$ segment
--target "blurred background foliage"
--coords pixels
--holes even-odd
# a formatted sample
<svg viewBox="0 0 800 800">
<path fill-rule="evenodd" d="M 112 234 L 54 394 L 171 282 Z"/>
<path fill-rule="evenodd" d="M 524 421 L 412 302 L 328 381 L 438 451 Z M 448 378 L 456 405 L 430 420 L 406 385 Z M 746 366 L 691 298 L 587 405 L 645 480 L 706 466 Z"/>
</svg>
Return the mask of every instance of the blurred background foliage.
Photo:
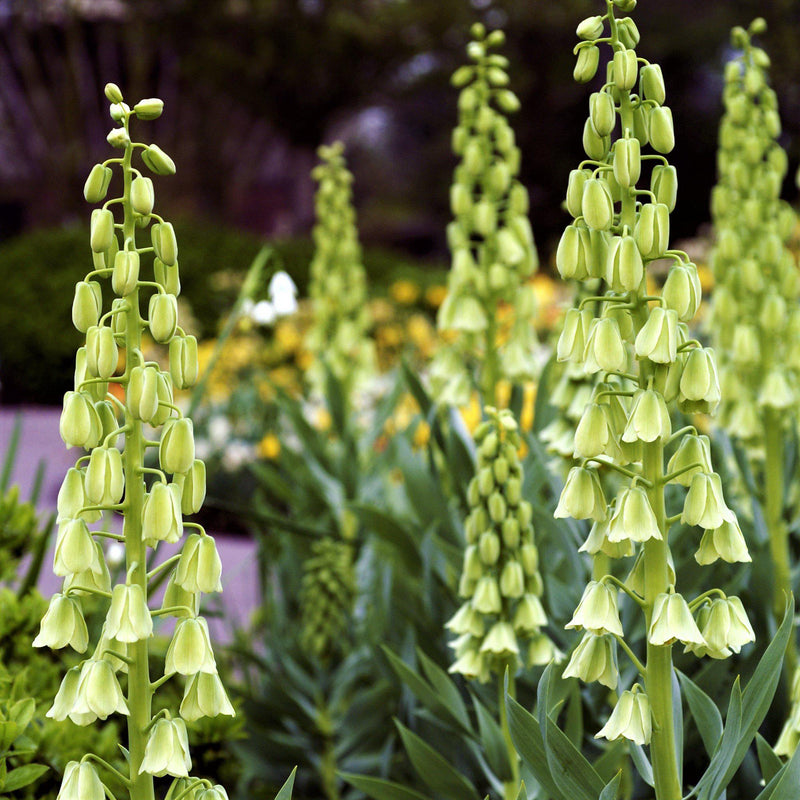
<svg viewBox="0 0 800 800">
<path fill-rule="evenodd" d="M 197 318 L 212 326 L 219 317 L 218 287 L 204 279 L 211 272 L 245 268 L 255 250 L 255 236 L 287 241 L 286 267 L 301 283 L 311 252 L 305 241 L 313 220 L 313 185 L 309 174 L 318 144 L 338 138 L 344 140 L 353 174 L 361 235 L 365 245 L 397 251 L 393 259 L 364 257 L 373 279 L 390 283 L 398 263 L 418 264 L 423 271 L 447 258 L 443 232 L 449 217 L 446 188 L 455 162 L 448 143 L 457 112 L 448 77 L 460 61 L 469 25 L 478 18 L 507 30 L 512 83 L 525 111 L 512 121 L 524 156 L 522 178 L 531 193 L 531 222 L 546 264 L 565 220 L 559 209 L 568 172 L 579 150 L 586 91 L 572 82 L 574 22 L 597 10 L 594 0 L 504 0 L 413 2 L 396 0 L 146 0 L 4 0 L 0 20 L 0 273 L 13 292 L 4 298 L 3 319 L 16 326 L 13 307 L 28 307 L 46 284 L 71 284 L 80 273 L 82 233 L 72 228 L 87 218 L 80 187 L 92 164 L 107 153 L 102 85 L 113 79 L 131 96 L 159 95 L 169 111 L 153 125 L 153 135 L 179 163 L 178 175 L 161 189 L 165 204 L 180 213 L 187 291 Z M 800 4 L 795 0 L 744 0 L 708 3 L 643 0 L 637 22 L 647 45 L 643 55 L 662 64 L 679 135 L 673 158 L 682 180 L 672 233 L 679 238 L 694 235 L 708 220 L 708 188 L 713 182 L 722 75 L 731 26 L 763 14 L 770 26 L 763 43 L 773 59 L 772 75 L 784 123 L 782 141 L 794 170 L 800 157 L 800 50 Z M 53 402 L 64 392 L 64 381 L 55 373 L 51 392 L 29 385 L 12 339 L 3 331 L 0 361 L 5 402 Z M 42 343 L 52 368 L 73 349 L 74 342 Z M 225 228 L 250 231 L 254 238 L 225 234 Z M 56 242 L 43 232 L 21 240 L 13 237 L 49 228 Z"/>
</svg>

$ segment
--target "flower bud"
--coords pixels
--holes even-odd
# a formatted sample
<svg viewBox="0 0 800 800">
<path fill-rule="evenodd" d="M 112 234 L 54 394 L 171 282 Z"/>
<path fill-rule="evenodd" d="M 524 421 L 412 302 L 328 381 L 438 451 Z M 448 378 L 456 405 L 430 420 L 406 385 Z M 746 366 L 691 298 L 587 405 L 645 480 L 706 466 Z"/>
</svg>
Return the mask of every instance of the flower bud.
<svg viewBox="0 0 800 800">
<path fill-rule="evenodd" d="M 589 309 L 570 308 L 565 315 L 564 324 L 557 345 L 557 361 L 569 361 L 575 363 L 581 363 L 589 330 L 593 317 Z"/>
<path fill-rule="evenodd" d="M 102 309 L 102 292 L 100 284 L 96 281 L 79 281 L 75 287 L 75 293 L 72 306 L 72 321 L 77 330 L 86 333 L 92 326 L 96 326 Z"/>
<path fill-rule="evenodd" d="M 600 136 L 595 129 L 590 118 L 587 118 L 583 129 L 582 144 L 586 155 L 591 159 L 599 161 L 605 158 L 610 146 L 610 136 Z"/>
<path fill-rule="evenodd" d="M 643 258 L 650 260 L 662 257 L 669 246 L 669 213 L 666 205 L 660 203 L 654 204 L 646 203 L 641 206 L 640 213 L 635 226 L 634 237 Z"/>
<path fill-rule="evenodd" d="M 675 264 L 669 272 L 662 291 L 662 297 L 668 308 L 676 312 L 679 320 L 688 323 L 693 319 L 699 309 L 702 298 L 702 290 L 696 266 L 692 263 Z"/>
<path fill-rule="evenodd" d="M 598 135 L 603 136 L 610 135 L 615 127 L 616 117 L 614 102 L 611 96 L 608 92 L 595 92 L 590 95 L 590 118 L 593 126 Z"/>
<path fill-rule="evenodd" d="M 760 362 L 761 358 L 761 352 L 758 333 L 754 326 L 746 324 L 737 324 L 734 329 L 733 342 L 731 349 L 734 363 L 740 366 L 754 366 Z"/>
<path fill-rule="evenodd" d="M 118 85 L 112 82 L 107 82 L 104 87 L 104 92 L 105 96 L 110 103 L 123 103 L 123 95 Z"/>
<path fill-rule="evenodd" d="M 502 604 L 499 587 L 496 579 L 491 575 L 483 575 L 477 582 L 472 598 L 472 607 L 478 612 L 482 614 L 496 614 L 500 612 L 502 608 Z"/>
<path fill-rule="evenodd" d="M 644 99 L 653 101 L 660 106 L 664 103 L 666 97 L 665 86 L 661 67 L 657 64 L 649 64 L 642 67 L 640 71 L 640 93 Z"/>
<path fill-rule="evenodd" d="M 563 673 L 564 678 L 575 677 L 587 683 L 597 681 L 612 690 L 616 689 L 619 677 L 615 643 L 611 636 L 594 634 L 586 631 L 581 641 L 575 649 Z"/>
<path fill-rule="evenodd" d="M 656 165 L 651 174 L 651 190 L 655 196 L 657 203 L 666 205 L 669 212 L 673 211 L 676 205 L 678 184 L 677 177 L 677 172 L 674 166 L 668 165 Z"/>
<path fill-rule="evenodd" d="M 118 361 L 118 351 L 113 332 L 110 327 L 93 325 L 86 331 L 86 367 L 91 376 L 106 379 L 110 378 L 116 370 Z"/>
<path fill-rule="evenodd" d="M 759 324 L 763 330 L 772 333 L 780 333 L 786 324 L 787 318 L 786 299 L 776 292 L 770 292 L 761 300 L 761 310 L 759 314 Z"/>
<path fill-rule="evenodd" d="M 617 31 L 620 42 L 627 48 L 632 49 L 636 47 L 640 40 L 640 34 L 634 20 L 630 17 L 625 17 L 617 19 Z"/>
<path fill-rule="evenodd" d="M 646 358 L 656 363 L 667 364 L 674 362 L 677 356 L 678 324 L 678 316 L 676 311 L 658 306 L 651 310 L 647 321 L 638 334 L 635 341 L 635 350 L 637 358 L 642 359 Z"/>
<path fill-rule="evenodd" d="M 112 245 L 112 241 L 114 237 L 114 218 L 112 212 L 107 209 L 94 209 L 91 216 L 90 231 L 90 244 L 91 248 L 94 253 L 101 253 L 109 249 Z"/>
<path fill-rule="evenodd" d="M 97 445 L 102 430 L 99 417 L 90 396 L 84 392 L 67 391 L 64 396 L 63 409 L 60 419 L 60 434 L 67 447 L 82 447 L 88 449 Z"/>
<path fill-rule="evenodd" d="M 80 513 L 82 508 L 87 505 L 84 490 L 84 479 L 82 471 L 73 467 L 68 470 L 60 488 L 57 499 L 57 521 L 59 525 L 67 520 L 80 517 L 89 522 L 93 522 L 100 518 L 101 512 L 86 512 Z"/>
<path fill-rule="evenodd" d="M 152 236 L 152 242 L 156 256 L 167 266 L 173 266 L 177 263 L 178 253 L 178 247 L 174 229 L 171 223 L 166 222 L 153 225 L 151 230 Z"/>
<path fill-rule="evenodd" d="M 158 98 L 145 98 L 134 105 L 133 110 L 134 114 L 140 119 L 145 120 L 154 120 L 161 116 L 164 104 L 162 100 Z"/>
<path fill-rule="evenodd" d="M 157 369 L 157 375 L 156 390 L 158 402 L 158 410 L 151 420 L 150 424 L 154 426 L 162 426 L 171 416 L 174 410 L 169 406 L 174 405 L 174 401 L 171 377 L 169 373 Z"/>
<path fill-rule="evenodd" d="M 663 538 L 645 490 L 637 486 L 633 486 L 620 491 L 617 500 L 614 512 L 610 520 L 606 535 L 609 542 L 618 543 L 627 540 L 639 542 Z"/>
<path fill-rule="evenodd" d="M 570 469 L 556 509 L 554 513 L 555 518 L 572 517 L 576 519 L 588 519 L 603 520 L 606 516 L 606 501 L 596 471 L 587 469 L 583 467 L 575 466 Z"/>
<path fill-rule="evenodd" d="M 221 592 L 221 563 L 213 537 L 203 534 L 192 534 L 186 539 L 175 573 L 175 583 L 190 592 Z"/>
<path fill-rule="evenodd" d="M 583 280 L 588 276 L 586 261 L 586 253 L 590 246 L 588 230 L 584 227 L 572 223 L 566 227 L 557 247 L 556 258 L 556 265 L 562 278 L 566 280 L 572 279 Z"/>
<path fill-rule="evenodd" d="M 639 250 L 633 237 L 629 235 L 612 237 L 608 250 L 605 276 L 613 291 L 636 291 L 641 285 L 644 275 L 644 267 Z"/>
<path fill-rule="evenodd" d="M 610 430 L 605 406 L 597 403 L 591 403 L 586 406 L 585 410 L 575 431 L 574 458 L 593 458 L 604 453 L 613 434 Z"/>
<path fill-rule="evenodd" d="M 131 369 L 126 395 L 127 405 L 134 419 L 139 419 L 146 422 L 151 422 L 158 412 L 158 370 L 151 366 L 138 366 Z"/>
<path fill-rule="evenodd" d="M 175 162 L 160 148 L 154 144 L 150 144 L 148 147 L 144 148 L 141 154 L 142 160 L 149 169 L 153 172 L 160 175 L 173 175 L 176 171 Z"/>
<path fill-rule="evenodd" d="M 102 201 L 105 197 L 107 193 L 113 173 L 111 169 L 100 164 L 95 164 L 89 174 L 84 186 L 84 196 L 87 202 L 92 203 L 97 203 Z"/>
<path fill-rule="evenodd" d="M 638 75 L 638 66 L 636 53 L 633 49 L 624 49 L 615 51 L 613 58 L 613 78 L 616 88 L 622 91 L 627 91 L 631 89 L 635 86 Z"/>
<path fill-rule="evenodd" d="M 142 587 L 137 584 L 118 584 L 113 588 L 110 606 L 106 619 L 105 632 L 107 636 L 124 643 L 131 643 L 143 640 L 152 636 L 153 628 L 152 618 L 148 609 Z"/>
<path fill-rule="evenodd" d="M 565 627 L 566 629 L 579 628 L 589 631 L 597 635 L 612 634 L 623 636 L 623 630 L 620 622 L 617 601 L 617 591 L 602 582 L 592 580 L 587 585 L 571 620 Z"/>
<path fill-rule="evenodd" d="M 167 265 L 157 257 L 154 260 L 154 273 L 156 282 L 160 284 L 165 292 L 176 297 L 180 295 L 181 287 L 179 269 L 177 264 L 171 265 Z"/>
<path fill-rule="evenodd" d="M 503 621 L 499 621 L 494 623 L 484 638 L 479 650 L 480 653 L 503 658 L 510 658 L 519 654 L 519 648 L 513 628 L 510 623 Z"/>
<path fill-rule="evenodd" d="M 219 784 L 216 784 L 209 788 L 202 788 L 198 793 L 194 800 L 229 800 L 228 795 L 223 786 Z"/>
<path fill-rule="evenodd" d="M 203 461 L 195 459 L 190 469 L 186 474 L 182 489 L 181 502 L 181 510 L 184 515 L 191 515 L 197 513 L 202 506 L 206 492 L 206 469 Z"/>
<path fill-rule="evenodd" d="M 579 83 L 586 83 L 592 80 L 596 74 L 599 62 L 599 49 L 594 45 L 590 45 L 579 48 L 576 63 L 573 73 L 574 80 Z"/>
<path fill-rule="evenodd" d="M 481 199 L 473 206 L 472 220 L 472 224 L 476 232 L 482 236 L 486 237 L 492 234 L 496 230 L 497 224 L 497 210 L 495 205 L 490 199 Z"/>
<path fill-rule="evenodd" d="M 183 524 L 181 512 L 181 489 L 177 484 L 171 483 L 156 482 L 146 496 L 142 514 L 142 534 L 147 543 L 153 545 L 159 541 L 174 543 L 178 542 L 183 534 Z"/>
<path fill-rule="evenodd" d="M 47 610 L 41 621 L 39 633 L 33 641 L 32 647 L 48 647 L 52 649 L 59 649 L 68 645 L 80 653 L 85 652 L 89 641 L 87 628 L 79 601 L 72 597 L 57 593 L 52 596 Z"/>
<path fill-rule="evenodd" d="M 118 127 L 113 129 L 107 134 L 106 139 L 110 146 L 119 149 L 126 149 L 131 143 L 130 137 L 128 131 L 122 127 Z M 124 113 L 123 103 L 116 112 L 120 119 Z"/>
<path fill-rule="evenodd" d="M 75 695 L 75 701 L 70 717 L 74 714 L 85 715 L 90 719 L 97 718 L 104 720 L 113 713 L 128 715 L 129 710 L 112 666 L 108 661 L 91 659 L 84 662 L 81 668 L 79 681 Z"/>
<path fill-rule="evenodd" d="M 649 119 L 644 106 L 638 105 L 633 110 L 633 135 L 639 141 L 641 146 L 646 146 L 649 142 Z"/>
<path fill-rule="evenodd" d="M 92 505 L 113 505 L 120 502 L 124 488 L 124 476 L 121 453 L 115 448 L 97 447 L 92 451 L 86 472 L 84 484 L 86 496 Z"/>
<path fill-rule="evenodd" d="M 162 469 L 169 473 L 186 473 L 192 466 L 195 454 L 193 431 L 193 424 L 190 418 L 168 420 L 164 427 L 159 447 L 159 461 Z"/>
<path fill-rule="evenodd" d="M 680 391 L 678 399 L 678 403 L 681 410 L 687 413 L 713 413 L 719 404 L 721 396 L 714 354 L 712 348 L 693 348 L 690 352 L 684 365 L 680 381 Z"/>
<path fill-rule="evenodd" d="M 722 489 L 720 476 L 716 473 L 700 473 L 692 476 L 692 480 L 684 504 L 681 520 L 684 524 L 695 525 L 710 530 L 720 528 L 725 521 L 736 524 L 736 516 L 725 504 Z"/>
<path fill-rule="evenodd" d="M 582 203 L 583 189 L 587 179 L 591 178 L 591 172 L 586 169 L 575 169 L 570 171 L 566 200 L 567 209 L 572 216 L 576 218 L 582 215 Z"/>
<path fill-rule="evenodd" d="M 704 435 L 694 435 L 688 434 L 682 437 L 679 447 L 669 461 L 667 469 L 670 474 L 695 465 L 692 469 L 688 469 L 670 481 L 687 487 L 691 484 L 693 476 L 702 472 L 708 473 L 712 472 L 710 448 L 710 439 Z"/>
<path fill-rule="evenodd" d="M 579 38 L 584 40 L 593 41 L 600 37 L 603 32 L 603 19 L 600 15 L 588 17 L 581 21 L 577 27 L 576 34 Z"/>
<path fill-rule="evenodd" d="M 112 287 L 115 293 L 121 296 L 126 296 L 132 293 L 137 287 L 139 278 L 140 262 L 139 253 L 134 250 L 121 250 L 115 254 L 112 276 Z"/>
<path fill-rule="evenodd" d="M 596 230 L 608 230 L 613 223 L 614 211 L 612 198 L 606 182 L 601 179 L 589 178 L 584 185 L 582 200 L 582 214 L 588 226 Z"/>
<path fill-rule="evenodd" d="M 102 783 L 93 764 L 88 761 L 71 761 L 66 764 L 59 792 L 56 800 L 105 800 L 106 794 Z"/>
<path fill-rule="evenodd" d="M 627 189 L 635 186 L 640 176 L 641 170 L 641 157 L 639 140 L 635 138 L 621 138 L 614 143 L 613 166 L 613 174 L 618 184 L 622 187 Z"/>
<path fill-rule="evenodd" d="M 141 215 L 147 217 L 152 213 L 154 205 L 154 189 L 152 179 L 148 177 L 138 176 L 131 182 L 130 199 L 131 205 L 136 213 Z"/>
<path fill-rule="evenodd" d="M 622 435 L 623 442 L 653 442 L 659 440 L 663 443 L 667 442 L 671 434 L 671 423 L 669 413 L 663 396 L 657 391 L 651 389 L 643 390 L 636 390 L 627 424 Z"/>
<path fill-rule="evenodd" d="M 649 117 L 649 133 L 650 143 L 657 152 L 664 154 L 671 152 L 675 144 L 674 128 L 671 109 L 667 106 L 660 106 L 651 109 Z"/>
<path fill-rule="evenodd" d="M 180 706 L 180 714 L 186 721 L 195 721 L 203 717 L 215 717 L 219 715 L 235 716 L 234 710 L 226 694 L 219 677 L 216 673 L 199 672 L 187 681 L 183 699 Z"/>
<path fill-rule="evenodd" d="M 680 641 L 685 644 L 704 645 L 705 641 L 697 626 L 686 601 L 681 594 L 661 593 L 656 597 L 650 626 L 648 632 L 648 643 L 658 646 L 665 645 Z"/>
<path fill-rule="evenodd" d="M 479 538 L 478 551 L 480 558 L 480 562 L 488 566 L 496 563 L 500 553 L 500 538 L 492 531 L 484 531 Z M 479 569 L 471 564 L 468 558 L 465 558 L 465 572 L 469 573 L 470 577 L 477 580 L 483 573 L 482 567 Z"/>
<path fill-rule="evenodd" d="M 192 766 L 189 751 L 188 736 L 184 719 L 178 719 L 160 718 L 154 725 L 149 734 L 144 755 L 139 770 L 139 774 L 148 773 L 157 777 L 162 777 L 168 774 L 177 777 L 187 777 Z"/>
<path fill-rule="evenodd" d="M 652 717 L 649 699 L 644 692 L 624 691 L 620 697 L 606 725 L 596 734 L 594 738 L 606 738 L 610 740 L 625 738 L 641 746 L 650 743 L 652 732 Z"/>
<path fill-rule="evenodd" d="M 627 365 L 627 353 L 617 321 L 607 317 L 593 319 L 590 326 L 583 357 L 585 373 L 592 374 L 599 371 L 608 372 L 623 372 Z"/>
<path fill-rule="evenodd" d="M 172 295 L 159 292 L 151 296 L 149 304 L 148 317 L 151 334 L 156 342 L 166 343 L 175 335 L 178 320 L 177 299 Z"/>
</svg>

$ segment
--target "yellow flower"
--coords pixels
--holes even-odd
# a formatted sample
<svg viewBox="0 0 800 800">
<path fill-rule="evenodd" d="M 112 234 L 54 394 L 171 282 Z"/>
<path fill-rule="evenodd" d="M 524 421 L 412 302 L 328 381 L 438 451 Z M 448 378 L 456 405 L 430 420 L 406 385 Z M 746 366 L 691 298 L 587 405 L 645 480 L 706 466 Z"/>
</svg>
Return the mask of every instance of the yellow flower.
<svg viewBox="0 0 800 800">
<path fill-rule="evenodd" d="M 524 384 L 523 391 L 523 402 L 520 417 L 520 428 L 524 431 L 531 431 L 533 426 L 534 411 L 537 394 L 537 383 L 530 381 Z"/>
<path fill-rule="evenodd" d="M 502 379 L 496 384 L 495 395 L 496 406 L 499 408 L 507 408 L 510 400 L 511 395 L 512 385 L 510 381 L 506 379 Z"/>
<path fill-rule="evenodd" d="M 420 294 L 420 288 L 416 284 L 409 280 L 398 280 L 393 283 L 389 290 L 391 297 L 398 303 L 402 305 L 412 305 L 418 301 Z"/>
<path fill-rule="evenodd" d="M 447 289 L 445 285 L 436 284 L 427 288 L 425 292 L 425 301 L 434 308 L 438 308 L 443 302 L 447 294 Z"/>
<path fill-rule="evenodd" d="M 710 293 L 714 285 L 714 276 L 712 271 L 707 264 L 699 264 L 697 268 L 701 286 L 703 293 L 706 294 Z"/>
<path fill-rule="evenodd" d="M 477 392 L 473 392 L 469 404 L 460 408 L 461 414 L 466 427 L 472 433 L 480 422 L 482 413 L 481 406 Z"/>
<path fill-rule="evenodd" d="M 276 459 L 280 453 L 281 447 L 279 438 L 273 433 L 267 433 L 257 445 L 257 452 L 260 457 L 271 460 Z"/>
<path fill-rule="evenodd" d="M 287 353 L 293 353 L 299 349 L 302 343 L 302 338 L 297 328 L 292 321 L 284 320 L 275 325 L 275 339 L 280 349 Z"/>
<path fill-rule="evenodd" d="M 415 447 L 420 448 L 425 447 L 428 443 L 430 439 L 430 424 L 425 420 L 420 420 L 414 432 L 413 439 L 413 443 Z"/>
<path fill-rule="evenodd" d="M 298 368 L 304 372 L 308 370 L 314 360 L 313 353 L 307 350 L 300 350 L 297 354 L 295 360 Z"/>
<path fill-rule="evenodd" d="M 332 418 L 330 412 L 325 408 L 320 408 L 315 413 L 312 422 L 315 428 L 321 431 L 326 431 L 330 429 L 332 422 Z"/>
</svg>

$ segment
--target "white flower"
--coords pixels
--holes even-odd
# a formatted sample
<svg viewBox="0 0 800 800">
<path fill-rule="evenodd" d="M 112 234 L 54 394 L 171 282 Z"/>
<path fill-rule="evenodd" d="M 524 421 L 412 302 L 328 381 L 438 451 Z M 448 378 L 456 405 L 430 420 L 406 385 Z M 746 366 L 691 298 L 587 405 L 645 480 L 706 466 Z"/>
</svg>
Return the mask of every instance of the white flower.
<svg viewBox="0 0 800 800">
<path fill-rule="evenodd" d="M 271 325 L 275 320 L 277 315 L 274 307 L 268 300 L 262 300 L 255 304 L 250 313 L 250 317 L 255 324 L 262 325 Z"/>
<path fill-rule="evenodd" d="M 232 429 L 231 425 L 228 419 L 221 415 L 215 415 L 209 420 L 208 427 L 208 433 L 211 443 L 218 446 L 225 444 L 231 435 Z"/>
</svg>

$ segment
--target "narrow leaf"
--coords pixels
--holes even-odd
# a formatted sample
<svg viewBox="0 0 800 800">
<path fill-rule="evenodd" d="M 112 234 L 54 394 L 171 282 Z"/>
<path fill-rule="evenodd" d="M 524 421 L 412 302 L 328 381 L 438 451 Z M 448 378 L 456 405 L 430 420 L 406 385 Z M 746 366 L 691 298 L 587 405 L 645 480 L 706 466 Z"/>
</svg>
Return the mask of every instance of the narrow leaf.
<svg viewBox="0 0 800 800">
<path fill-rule="evenodd" d="M 284 784 L 276 795 L 274 800 L 291 800 L 294 782 L 296 775 L 297 767 L 294 768 Z"/>
<path fill-rule="evenodd" d="M 620 770 L 612 780 L 608 782 L 599 796 L 598 800 L 617 800 L 618 791 L 621 781 L 622 773 Z"/>
<path fill-rule="evenodd" d="M 763 791 L 757 796 L 756 800 L 797 800 L 800 783 L 800 748 L 797 748 L 789 762 L 781 768 L 779 772 L 771 779 Z"/>
<path fill-rule="evenodd" d="M 343 780 L 375 800 L 428 800 L 425 796 L 398 783 L 374 777 L 349 773 L 338 773 Z"/>
<path fill-rule="evenodd" d="M 641 746 L 633 742 L 629 742 L 629 750 L 633 763 L 644 782 L 654 788 L 654 778 L 652 765 L 646 754 Z"/>
<path fill-rule="evenodd" d="M 512 771 L 505 742 L 499 725 L 485 707 L 477 698 L 473 696 L 473 701 L 477 715 L 482 746 L 489 766 L 499 780 L 505 782 L 512 779 Z"/>
<path fill-rule="evenodd" d="M 763 779 L 768 784 L 783 767 L 784 765 L 780 758 L 762 735 L 757 732 L 756 737 L 757 753 Z"/>
<path fill-rule="evenodd" d="M 676 670 L 680 682 L 691 713 L 708 755 L 713 755 L 723 731 L 723 723 L 721 715 L 716 705 L 704 691 L 686 675 Z"/>
<path fill-rule="evenodd" d="M 444 670 L 427 657 L 418 647 L 417 654 L 426 677 L 441 700 L 447 707 L 451 713 L 462 725 L 467 730 L 471 729 L 468 712 L 466 707 L 457 687 Z"/>
</svg>

